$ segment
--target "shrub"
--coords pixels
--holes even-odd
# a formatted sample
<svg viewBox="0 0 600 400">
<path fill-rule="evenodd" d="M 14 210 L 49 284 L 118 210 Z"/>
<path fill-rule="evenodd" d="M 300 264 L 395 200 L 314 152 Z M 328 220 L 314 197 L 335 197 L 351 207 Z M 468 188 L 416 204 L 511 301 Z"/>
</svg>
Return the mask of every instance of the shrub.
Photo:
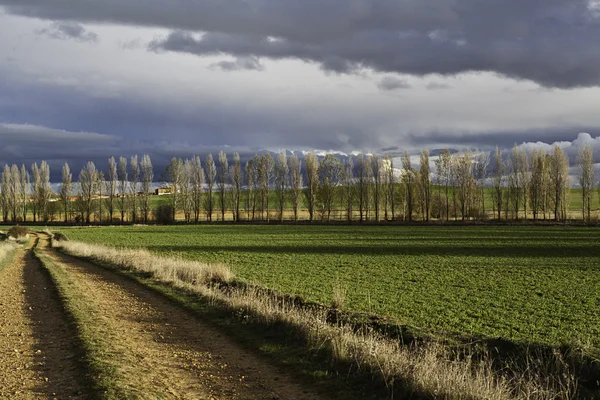
<svg viewBox="0 0 600 400">
<path fill-rule="evenodd" d="M 59 232 L 58 232 L 53 235 L 53 240 L 56 241 L 68 241 L 68 240 L 67 236 Z"/>
<path fill-rule="evenodd" d="M 159 224 L 167 225 L 175 223 L 173 216 L 173 207 L 166 204 L 162 204 L 157 207 L 153 212 L 155 221 Z"/>
<path fill-rule="evenodd" d="M 25 227 L 15 226 L 8 231 L 7 235 L 9 239 L 11 238 L 16 240 L 27 237 L 29 233 L 29 230 Z"/>
</svg>

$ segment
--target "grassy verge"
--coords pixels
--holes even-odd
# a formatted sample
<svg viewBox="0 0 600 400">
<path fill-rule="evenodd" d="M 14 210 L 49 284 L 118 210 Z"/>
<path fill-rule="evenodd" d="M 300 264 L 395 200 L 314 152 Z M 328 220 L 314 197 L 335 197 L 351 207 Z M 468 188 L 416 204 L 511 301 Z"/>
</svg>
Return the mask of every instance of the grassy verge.
<svg viewBox="0 0 600 400">
<path fill-rule="evenodd" d="M 101 318 L 97 308 L 85 295 L 83 289 L 66 271 L 63 267 L 55 262 L 39 250 L 35 250 L 35 254 L 48 272 L 58 291 L 68 316 L 76 328 L 80 346 L 84 352 L 84 361 L 88 369 L 88 377 L 98 398 L 110 400 L 117 399 L 132 398 L 131 393 L 128 392 L 126 383 L 121 380 L 119 374 L 119 364 L 120 354 L 113 344 L 119 340 Z"/>
<path fill-rule="evenodd" d="M 496 365 L 486 351 L 473 351 L 472 347 L 453 348 L 435 341 L 425 341 L 418 344 L 405 345 L 402 340 L 392 339 L 370 329 L 358 329 L 354 326 L 342 323 L 331 324 L 327 311 L 321 308 L 303 308 L 257 288 L 223 284 L 220 277 L 231 278 L 220 265 L 220 274 L 206 273 L 213 270 L 212 266 L 199 263 L 189 264 L 179 274 L 176 264 L 181 261 L 173 260 L 172 268 L 163 269 L 165 257 L 157 257 L 145 251 L 125 251 L 107 247 L 73 242 L 59 242 L 58 246 L 69 254 L 87 259 L 122 273 L 148 286 L 190 309 L 206 316 L 253 347 L 292 367 L 324 382 L 340 382 L 343 374 L 366 392 L 354 397 L 363 398 L 387 397 L 392 393 L 420 398 L 475 399 L 545 399 L 586 397 L 583 391 L 579 391 L 573 368 L 561 358 L 560 354 L 526 354 L 526 368 L 522 369 Z M 202 279 L 189 279 L 192 275 Z M 198 273 L 192 271 L 196 266 Z"/>
</svg>

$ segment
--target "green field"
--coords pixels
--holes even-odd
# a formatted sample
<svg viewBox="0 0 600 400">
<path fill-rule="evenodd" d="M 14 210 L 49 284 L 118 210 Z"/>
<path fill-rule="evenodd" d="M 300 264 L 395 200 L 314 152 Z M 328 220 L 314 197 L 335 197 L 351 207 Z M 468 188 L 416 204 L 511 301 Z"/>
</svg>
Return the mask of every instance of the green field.
<svg viewBox="0 0 600 400">
<path fill-rule="evenodd" d="M 132 247 L 144 247 L 159 254 L 229 264 L 239 279 L 327 304 L 331 302 L 334 285 L 347 290 L 346 308 L 391 316 L 401 323 L 442 333 L 503 338 L 527 343 L 600 345 L 600 230 L 589 228 L 557 227 L 520 227 L 334 226 L 264 226 L 211 226 L 74 228 L 65 232 L 73 240 Z"/>
</svg>

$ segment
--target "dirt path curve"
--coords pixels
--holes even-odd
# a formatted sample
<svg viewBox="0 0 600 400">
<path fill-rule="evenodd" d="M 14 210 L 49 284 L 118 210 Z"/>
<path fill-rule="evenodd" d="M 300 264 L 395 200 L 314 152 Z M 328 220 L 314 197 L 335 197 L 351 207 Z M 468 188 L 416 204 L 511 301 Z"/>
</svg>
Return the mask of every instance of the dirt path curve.
<svg viewBox="0 0 600 400">
<path fill-rule="evenodd" d="M 81 365 L 77 361 L 77 348 L 73 341 L 74 332 L 67 321 L 58 295 L 49 277 L 33 254 L 33 248 L 37 241 L 34 236 L 26 249 L 19 249 L 13 263 L 0 272 L 0 399 L 60 399 L 87 398 Z"/>
<path fill-rule="evenodd" d="M 219 399 L 253 399 L 309 400 L 323 398 L 305 386 L 279 371 L 271 365 L 249 353 L 198 318 L 165 298 L 140 284 L 100 267 L 60 253 L 48 247 L 47 240 L 42 240 L 40 244 L 51 258 L 65 267 L 71 277 L 75 278 L 99 309 L 106 321 L 117 333 L 124 356 L 122 360 L 129 368 L 123 368 L 123 373 L 129 374 L 128 380 L 138 391 L 140 398 Z"/>
</svg>

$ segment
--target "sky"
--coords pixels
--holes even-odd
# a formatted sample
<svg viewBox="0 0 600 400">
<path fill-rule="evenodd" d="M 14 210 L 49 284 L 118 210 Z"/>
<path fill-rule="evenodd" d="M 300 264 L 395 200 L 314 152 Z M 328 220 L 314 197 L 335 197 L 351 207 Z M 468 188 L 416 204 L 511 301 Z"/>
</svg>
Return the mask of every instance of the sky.
<svg viewBox="0 0 600 400">
<path fill-rule="evenodd" d="M 69 162 L 75 171 L 90 159 L 102 170 L 110 157 L 150 154 L 158 174 L 171 157 L 234 151 L 249 155 L 261 150 L 381 152 L 391 149 L 407 150 L 414 154 L 423 149 L 507 149 L 516 144 L 530 149 L 558 143 L 574 156 L 582 144 L 591 144 L 600 158 L 600 0 L 97 0 L 0 0 L 0 164 L 49 161 L 55 177 L 62 163 Z"/>
</svg>

